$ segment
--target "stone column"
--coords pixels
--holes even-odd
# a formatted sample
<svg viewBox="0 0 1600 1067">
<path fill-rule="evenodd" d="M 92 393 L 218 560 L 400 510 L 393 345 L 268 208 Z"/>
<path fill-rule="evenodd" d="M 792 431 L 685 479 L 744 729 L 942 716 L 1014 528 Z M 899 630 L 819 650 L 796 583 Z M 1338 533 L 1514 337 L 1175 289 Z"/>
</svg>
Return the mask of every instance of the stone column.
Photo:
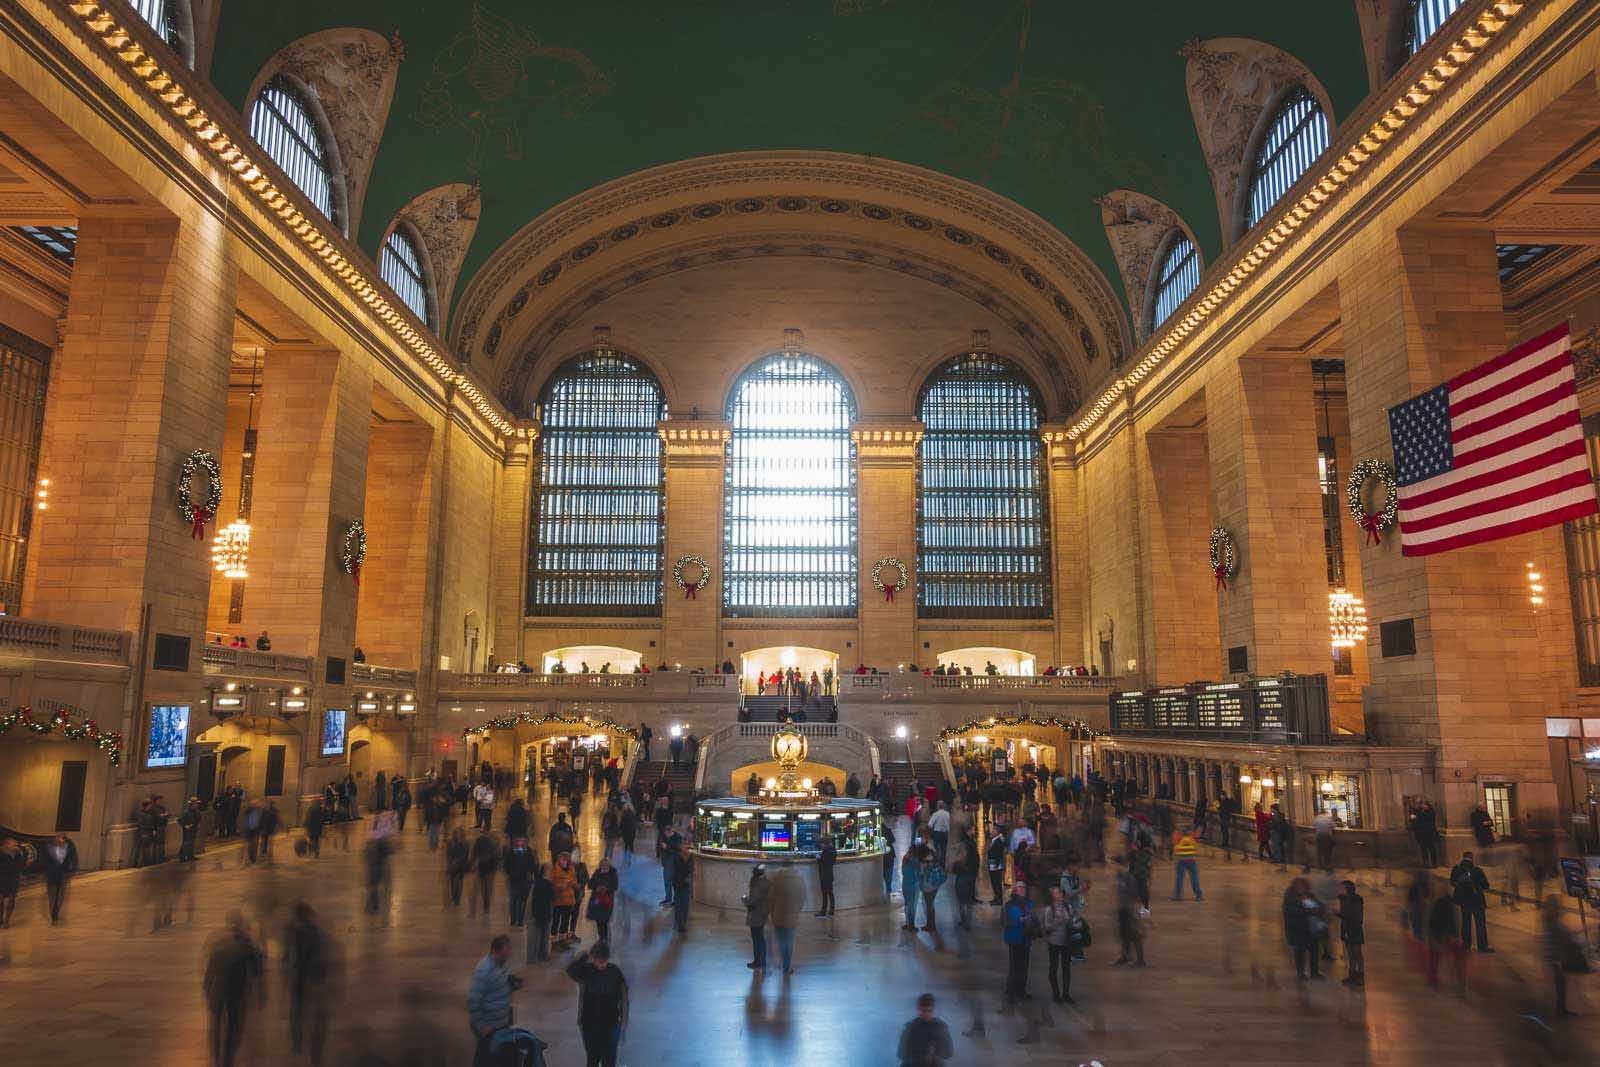
<svg viewBox="0 0 1600 1067">
<path fill-rule="evenodd" d="M 261 413 L 262 438 L 272 443 L 263 449 L 255 472 L 250 597 L 245 611 L 250 630 L 269 630 L 276 650 L 314 657 L 313 678 L 320 684 L 328 656 L 349 660 L 354 646 L 358 585 L 341 567 L 341 549 L 350 523 L 364 516 L 372 406 L 371 373 L 356 360 L 324 347 L 274 349 L 264 365 Z M 370 580 L 385 581 L 384 576 L 363 574 Z"/>
<path fill-rule="evenodd" d="M 1525 568 L 1531 562 L 1548 576 L 1565 559 L 1561 531 L 1556 528 L 1426 557 L 1404 557 L 1398 529 L 1388 532 L 1381 545 L 1361 545 L 1359 555 L 1368 609 L 1371 683 L 1367 729 L 1384 742 L 1436 745 L 1439 764 L 1431 791 L 1442 822 L 1462 831 L 1486 776 L 1517 783 L 1520 817 L 1540 808 L 1555 812 L 1556 798 L 1544 732 L 1544 717 L 1563 704 L 1563 680 L 1570 677 L 1572 648 L 1569 624 L 1541 615 L 1530 602 Z M 1353 457 L 1393 459 L 1386 410 L 1509 349 L 1492 231 L 1370 234 L 1354 249 L 1339 279 Z M 1414 650 L 1383 657 L 1380 632 L 1385 623 L 1414 632 Z"/>
<path fill-rule="evenodd" d="M 1074 442 L 1067 436 L 1065 424 L 1052 424 L 1043 428 L 1042 435 L 1046 450 L 1052 560 L 1053 595 L 1052 614 L 1055 625 L 1055 664 L 1065 666 L 1094 662 L 1085 642 L 1083 628 L 1083 607 L 1085 522 L 1083 516 Z"/>
<path fill-rule="evenodd" d="M 362 648 L 369 662 L 414 669 L 422 666 L 427 580 L 432 559 L 431 517 L 438 463 L 437 434 L 426 423 L 380 423 L 371 430 L 365 477 L 364 523 L 369 541 L 359 592 L 355 644 Z M 334 543 L 335 560 L 340 546 Z"/>
<path fill-rule="evenodd" d="M 1227 649 L 1245 646 L 1251 673 L 1271 674 L 1286 670 L 1304 673 L 1329 673 L 1332 652 L 1327 623 L 1327 588 L 1320 489 L 1316 475 L 1318 422 L 1310 360 L 1246 356 L 1216 363 L 1206 385 L 1207 444 L 1210 463 L 1214 525 L 1228 528 L 1234 539 L 1238 564 L 1226 590 L 1216 590 L 1221 650 L 1219 670 L 1228 670 Z M 1207 557 L 1201 556 L 1194 564 L 1204 570 Z"/>
<path fill-rule="evenodd" d="M 497 494 L 493 544 L 493 656 L 496 662 L 517 662 L 525 658 L 523 639 L 523 620 L 526 610 L 526 588 L 529 547 L 532 487 L 536 479 L 537 432 L 531 424 L 525 427 L 527 435 L 508 439 L 506 457 L 500 475 L 500 490 Z"/>
<path fill-rule="evenodd" d="M 212 573 L 208 541 L 194 540 L 174 501 L 180 464 L 193 449 L 205 449 L 222 459 L 237 275 L 235 256 L 216 228 L 186 227 L 173 220 L 85 217 L 81 224 L 61 344 L 52 361 L 38 473 L 45 496 L 32 527 L 24 614 L 36 617 L 138 632 L 142 605 L 151 604 L 151 631 L 189 637 L 192 670 L 198 671 Z"/>
<path fill-rule="evenodd" d="M 725 452 L 732 425 L 724 419 L 675 419 L 659 424 L 665 451 L 666 511 L 661 657 L 667 664 L 682 662 L 686 670 L 700 665 L 712 672 L 726 657 L 719 636 L 721 623 Z M 684 555 L 702 556 L 712 568 L 712 580 L 690 601 L 671 579 L 674 562 Z"/>
<path fill-rule="evenodd" d="M 899 663 L 918 663 L 934 654 L 922 657 L 918 638 L 916 584 L 921 578 L 916 572 L 917 450 L 924 428 L 916 419 L 861 419 L 852 428 L 858 461 L 859 585 L 859 660 L 891 671 Z M 897 558 L 906 564 L 909 577 L 908 588 L 896 589 L 894 602 L 888 602 L 871 581 L 871 571 L 877 559 Z M 898 573 L 889 567 L 879 577 L 887 583 L 898 580 Z"/>
</svg>

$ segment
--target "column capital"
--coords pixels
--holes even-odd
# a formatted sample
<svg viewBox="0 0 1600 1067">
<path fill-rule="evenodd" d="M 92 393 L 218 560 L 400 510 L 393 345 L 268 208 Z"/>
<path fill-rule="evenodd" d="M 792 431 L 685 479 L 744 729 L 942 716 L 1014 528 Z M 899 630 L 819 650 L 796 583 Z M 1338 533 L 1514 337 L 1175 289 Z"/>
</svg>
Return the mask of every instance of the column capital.
<svg viewBox="0 0 1600 1067">
<path fill-rule="evenodd" d="M 857 448 L 858 461 L 864 464 L 881 465 L 911 465 L 915 461 L 916 449 L 924 434 L 924 425 L 919 419 L 882 417 L 857 419 L 851 428 L 851 436 Z"/>
<path fill-rule="evenodd" d="M 720 465 L 723 461 L 726 442 L 731 438 L 731 422 L 725 419 L 709 418 L 664 420 L 658 424 L 658 433 L 664 445 L 666 463 L 670 466 L 701 466 Z"/>
<path fill-rule="evenodd" d="M 1043 423 L 1040 428 L 1040 436 L 1046 447 L 1048 461 L 1052 468 L 1073 468 L 1076 463 L 1076 443 L 1069 435 L 1069 427 L 1066 421 Z"/>
</svg>

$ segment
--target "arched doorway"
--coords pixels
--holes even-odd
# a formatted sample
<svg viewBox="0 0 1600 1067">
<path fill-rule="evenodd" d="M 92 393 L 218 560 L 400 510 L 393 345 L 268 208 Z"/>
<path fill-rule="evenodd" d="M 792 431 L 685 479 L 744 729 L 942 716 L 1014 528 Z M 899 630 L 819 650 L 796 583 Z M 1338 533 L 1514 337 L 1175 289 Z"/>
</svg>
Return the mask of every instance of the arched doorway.
<svg viewBox="0 0 1600 1067">
<path fill-rule="evenodd" d="M 542 656 L 542 669 L 544 673 L 555 673 L 558 665 L 566 673 L 594 673 L 633 674 L 643 661 L 640 652 L 616 646 L 594 645 L 579 645 L 549 650 Z"/>
<path fill-rule="evenodd" d="M 999 675 L 1010 676 L 1030 676 L 1035 674 L 1036 662 L 1034 655 L 1025 651 L 996 647 L 978 646 L 950 650 L 939 653 L 936 658 L 937 663 L 945 665 L 947 669 L 954 666 L 963 674 L 984 675 L 992 663 Z"/>
<path fill-rule="evenodd" d="M 749 651 L 741 654 L 741 687 L 745 694 L 756 694 L 759 677 L 785 672 L 793 666 L 808 681 L 813 672 L 821 680 L 830 670 L 837 678 L 838 666 L 838 654 L 824 649 L 799 646 L 773 646 Z"/>
</svg>

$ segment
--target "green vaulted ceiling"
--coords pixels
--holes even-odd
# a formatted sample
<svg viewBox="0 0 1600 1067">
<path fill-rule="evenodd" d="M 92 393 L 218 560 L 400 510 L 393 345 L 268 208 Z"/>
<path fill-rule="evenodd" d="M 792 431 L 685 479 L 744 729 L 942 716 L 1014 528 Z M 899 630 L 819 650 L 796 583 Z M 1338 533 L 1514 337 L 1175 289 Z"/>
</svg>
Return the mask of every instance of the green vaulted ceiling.
<svg viewBox="0 0 1600 1067">
<path fill-rule="evenodd" d="M 365 201 L 359 243 L 373 253 L 394 213 L 416 195 L 442 184 L 481 178 L 483 197 L 479 228 L 460 277 L 462 287 L 498 245 L 542 211 L 590 187 L 650 166 L 727 151 L 788 149 L 857 152 L 920 165 L 980 184 L 1044 216 L 1087 252 L 1120 290 L 1119 277 L 1094 198 L 1115 187 L 1129 187 L 1167 202 L 1195 229 L 1209 260 L 1221 247 L 1215 201 L 1187 102 L 1180 45 L 1193 38 L 1252 37 L 1298 57 L 1322 81 L 1341 120 L 1368 91 L 1354 2 L 1350 0 L 647 0 L 577 0 L 563 4 L 514 0 L 233 0 L 223 5 L 212 76 L 241 110 L 252 79 L 277 50 L 303 35 L 346 25 L 401 36 L 407 53 Z"/>
</svg>

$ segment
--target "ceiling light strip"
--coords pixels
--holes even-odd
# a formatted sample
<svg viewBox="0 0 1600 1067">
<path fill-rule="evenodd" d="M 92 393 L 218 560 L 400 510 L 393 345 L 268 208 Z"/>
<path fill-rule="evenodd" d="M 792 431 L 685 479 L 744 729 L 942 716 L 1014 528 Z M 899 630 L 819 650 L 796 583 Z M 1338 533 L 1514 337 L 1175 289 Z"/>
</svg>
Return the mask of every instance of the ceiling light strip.
<svg viewBox="0 0 1600 1067">
<path fill-rule="evenodd" d="M 1242 286 L 1251 274 L 1269 260 L 1287 239 L 1328 203 L 1334 192 L 1362 169 L 1449 82 L 1459 76 L 1526 5 L 1525 0 L 1496 0 L 1427 68 L 1297 202 L 1283 210 L 1282 217 L 1246 252 L 1238 255 L 1232 268 L 1196 302 L 1192 310 L 1169 328 L 1130 372 L 1112 383 L 1095 402 L 1088 412 L 1069 429 L 1068 436 L 1075 441 L 1092 428 L 1124 393 L 1148 376 Z"/>
<path fill-rule="evenodd" d="M 299 209 L 268 177 L 276 165 L 253 161 L 241 145 L 231 140 L 170 72 L 161 67 L 161 57 L 151 56 L 118 20 L 118 15 L 93 0 L 71 0 L 66 7 L 87 26 L 91 34 L 149 90 L 154 100 L 175 115 L 262 204 L 273 215 L 336 275 L 349 291 L 387 326 L 392 335 L 429 367 L 440 381 L 455 386 L 489 424 L 505 435 L 522 434 L 476 386 L 466 374 L 453 369 L 424 335 L 410 325 L 359 265 L 350 261 L 324 233 L 318 223 Z"/>
</svg>

